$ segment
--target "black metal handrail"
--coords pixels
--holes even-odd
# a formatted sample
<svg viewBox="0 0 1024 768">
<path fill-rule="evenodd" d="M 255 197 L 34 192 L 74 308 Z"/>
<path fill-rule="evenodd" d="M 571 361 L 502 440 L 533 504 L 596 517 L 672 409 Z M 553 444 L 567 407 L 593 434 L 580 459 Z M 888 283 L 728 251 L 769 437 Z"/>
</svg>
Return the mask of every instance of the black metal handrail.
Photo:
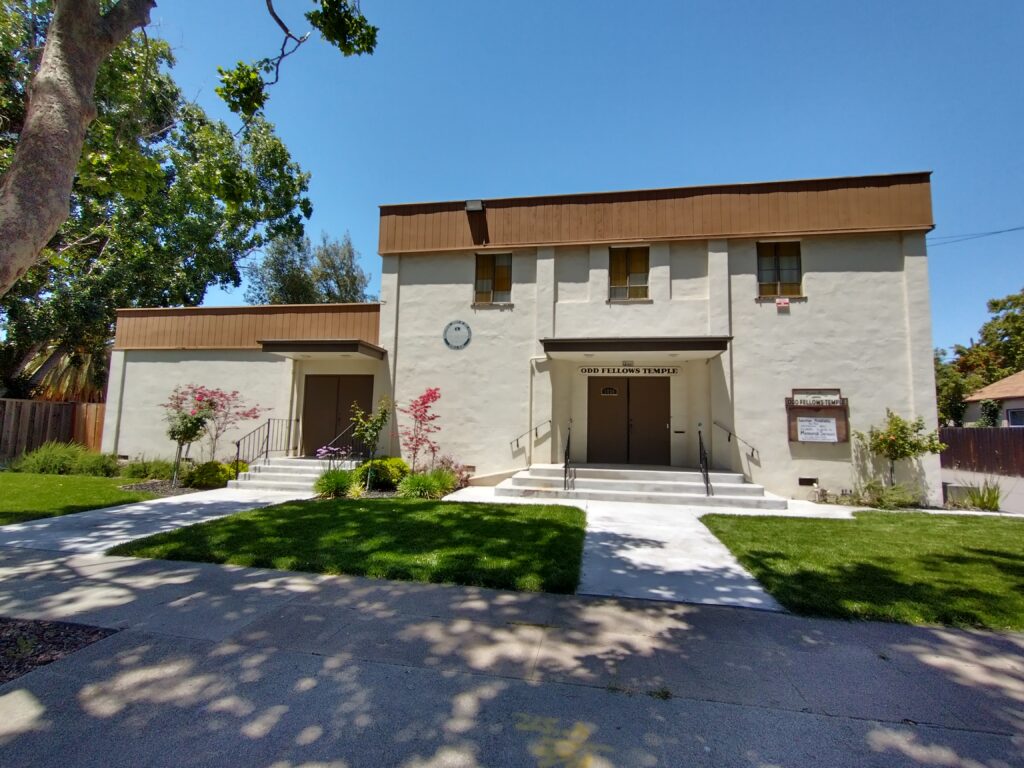
<svg viewBox="0 0 1024 768">
<path fill-rule="evenodd" d="M 563 491 L 574 490 L 575 482 L 575 469 L 571 464 L 571 420 L 567 428 L 563 457 Z"/>
<path fill-rule="evenodd" d="M 751 457 L 757 459 L 758 457 L 758 451 L 754 446 L 724 425 L 717 421 L 714 421 L 713 424 L 725 432 L 727 436 L 727 441 L 731 441 L 734 436 L 737 441 L 746 445 L 749 449 Z"/>
<path fill-rule="evenodd" d="M 533 428 L 522 433 L 510 441 L 510 446 L 513 451 L 519 449 L 521 439 L 527 435 L 532 431 L 535 439 L 539 437 L 539 431 L 541 427 L 551 423 L 550 419 L 542 422 L 533 427 Z"/>
<path fill-rule="evenodd" d="M 701 473 L 705 486 L 707 496 L 715 495 L 710 481 L 708 455 L 704 443 L 701 430 L 698 430 L 699 463 Z"/>
<path fill-rule="evenodd" d="M 287 451 L 289 447 L 291 424 L 298 420 L 284 419 L 268 419 L 262 424 L 236 441 L 235 478 L 239 475 L 240 463 L 244 461 L 248 464 L 262 458 L 268 458 L 272 451 Z"/>
</svg>

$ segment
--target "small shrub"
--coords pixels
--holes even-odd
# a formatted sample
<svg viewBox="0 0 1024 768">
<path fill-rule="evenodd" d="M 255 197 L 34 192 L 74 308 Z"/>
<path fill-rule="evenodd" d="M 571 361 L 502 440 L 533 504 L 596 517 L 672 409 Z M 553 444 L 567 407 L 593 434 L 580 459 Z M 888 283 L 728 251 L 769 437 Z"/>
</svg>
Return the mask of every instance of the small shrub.
<svg viewBox="0 0 1024 768">
<path fill-rule="evenodd" d="M 879 509 L 886 510 L 905 508 L 918 508 L 923 506 L 925 500 L 920 490 L 904 485 L 896 485 L 890 486 L 876 480 L 872 480 L 855 490 L 851 500 L 855 506 L 867 506 Z"/>
<path fill-rule="evenodd" d="M 249 471 L 250 467 L 247 462 L 239 460 L 237 463 L 237 473 L 236 470 L 236 463 L 234 459 L 222 463 L 228 468 L 230 475 L 230 479 L 237 479 L 238 475 Z"/>
<path fill-rule="evenodd" d="M 999 426 L 1001 421 L 1001 406 L 999 402 L 991 399 L 984 399 L 979 402 L 980 415 L 978 420 L 974 424 L 975 427 L 993 428 Z"/>
<path fill-rule="evenodd" d="M 110 454 L 91 453 L 86 451 L 80 454 L 76 460 L 72 470 L 72 474 L 88 475 L 104 477 L 114 477 L 118 475 L 120 467 L 116 455 Z"/>
<path fill-rule="evenodd" d="M 328 469 L 318 477 L 314 485 L 314 489 L 320 498 L 340 498 L 346 496 L 349 489 L 353 484 L 353 471 L 341 469 Z"/>
<path fill-rule="evenodd" d="M 427 473 L 433 480 L 440 494 L 437 498 L 440 498 L 453 492 L 457 487 L 458 479 L 454 472 L 448 469 L 438 468 Z"/>
<path fill-rule="evenodd" d="M 43 474 L 56 474 L 61 475 L 72 474 L 79 459 L 87 452 L 84 446 L 72 443 L 63 443 L 51 441 L 45 443 L 38 448 L 24 455 L 12 463 L 12 469 L 19 472 Z"/>
<path fill-rule="evenodd" d="M 450 471 L 456 477 L 456 483 L 453 490 L 457 490 L 468 486 L 471 474 L 468 468 L 463 464 L 457 461 L 452 456 L 444 455 L 437 461 L 436 468 Z"/>
<path fill-rule="evenodd" d="M 429 473 L 411 474 L 402 479 L 397 488 L 397 496 L 404 498 L 439 499 L 444 495 L 439 485 L 438 480 Z"/>
<path fill-rule="evenodd" d="M 981 484 L 969 483 L 964 486 L 963 497 L 963 504 L 972 509 L 995 512 L 999 511 L 1002 494 L 1000 486 L 996 480 L 987 477 Z"/>
<path fill-rule="evenodd" d="M 170 480 L 173 474 L 173 462 L 163 459 L 148 459 L 141 457 L 125 464 L 121 469 L 121 475 L 126 478 L 133 479 L 149 479 Z"/>
<path fill-rule="evenodd" d="M 370 473 L 372 490 L 389 491 L 395 490 L 402 479 L 409 475 L 409 466 L 401 458 L 379 458 L 363 463 L 355 472 L 355 479 L 365 487 L 367 480 L 367 474 Z"/>
<path fill-rule="evenodd" d="M 345 493 L 345 498 L 353 500 L 357 500 L 363 498 L 366 492 L 365 491 L 364 486 L 357 482 L 352 482 L 349 486 Z"/>
<path fill-rule="evenodd" d="M 194 488 L 203 489 L 225 488 L 229 480 L 234 479 L 234 468 L 217 461 L 210 461 L 189 468 L 184 472 L 183 485 Z"/>
</svg>

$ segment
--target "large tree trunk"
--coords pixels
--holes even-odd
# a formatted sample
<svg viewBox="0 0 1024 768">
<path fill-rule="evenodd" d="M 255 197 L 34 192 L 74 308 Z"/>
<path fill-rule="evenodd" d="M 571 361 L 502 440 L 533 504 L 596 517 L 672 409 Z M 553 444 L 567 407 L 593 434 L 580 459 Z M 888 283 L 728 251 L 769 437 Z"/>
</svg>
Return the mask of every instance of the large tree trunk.
<svg viewBox="0 0 1024 768">
<path fill-rule="evenodd" d="M 87 128 L 95 116 L 94 91 L 99 66 L 116 46 L 134 29 L 148 24 L 150 11 L 156 0 L 121 0 L 105 14 L 101 14 L 98 0 L 55 0 L 55 9 L 40 64 L 29 86 L 27 114 L 12 163 L 0 182 L 0 297 L 35 263 L 39 254 L 69 215 L 70 195 Z"/>
</svg>

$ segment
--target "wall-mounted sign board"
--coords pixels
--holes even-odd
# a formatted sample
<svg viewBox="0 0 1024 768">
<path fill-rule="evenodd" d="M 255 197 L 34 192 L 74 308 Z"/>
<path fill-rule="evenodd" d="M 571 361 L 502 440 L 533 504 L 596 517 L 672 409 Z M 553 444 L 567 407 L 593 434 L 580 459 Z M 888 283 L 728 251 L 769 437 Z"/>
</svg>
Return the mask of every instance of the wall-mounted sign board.
<svg viewBox="0 0 1024 768">
<path fill-rule="evenodd" d="M 793 389 L 791 397 L 785 399 L 787 414 L 789 441 L 809 443 L 840 443 L 849 442 L 849 412 L 848 399 L 842 397 L 840 389 Z"/>
<path fill-rule="evenodd" d="M 829 417 L 813 417 L 797 416 L 797 434 L 799 442 L 820 442 L 833 443 L 838 442 L 837 418 Z"/>
<path fill-rule="evenodd" d="M 671 366 L 587 366 L 578 368 L 581 375 L 595 376 L 673 376 L 679 374 L 679 368 Z"/>
</svg>

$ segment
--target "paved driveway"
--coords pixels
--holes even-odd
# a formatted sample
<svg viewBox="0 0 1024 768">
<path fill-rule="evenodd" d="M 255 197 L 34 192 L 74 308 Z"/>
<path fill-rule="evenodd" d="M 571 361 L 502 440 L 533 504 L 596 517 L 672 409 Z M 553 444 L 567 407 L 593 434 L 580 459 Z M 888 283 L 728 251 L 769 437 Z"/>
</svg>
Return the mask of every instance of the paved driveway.
<svg viewBox="0 0 1024 768">
<path fill-rule="evenodd" d="M 26 548 L 65 552 L 100 553 L 126 541 L 301 497 L 301 494 L 237 489 L 217 489 L 50 518 L 39 519 L 0 527 L 0 546 Z"/>
<path fill-rule="evenodd" d="M 0 615 L 82 621 L 123 630 L 65 659 L 0 687 L 0 764 L 7 766 L 201 766 L 261 768 L 572 766 L 856 768 L 875 767 L 1002 768 L 1021 765 L 1024 752 L 1024 637 L 806 619 L 764 611 L 601 598 L 538 595 L 86 555 L 57 555 L 29 549 L 0 548 Z"/>
</svg>

